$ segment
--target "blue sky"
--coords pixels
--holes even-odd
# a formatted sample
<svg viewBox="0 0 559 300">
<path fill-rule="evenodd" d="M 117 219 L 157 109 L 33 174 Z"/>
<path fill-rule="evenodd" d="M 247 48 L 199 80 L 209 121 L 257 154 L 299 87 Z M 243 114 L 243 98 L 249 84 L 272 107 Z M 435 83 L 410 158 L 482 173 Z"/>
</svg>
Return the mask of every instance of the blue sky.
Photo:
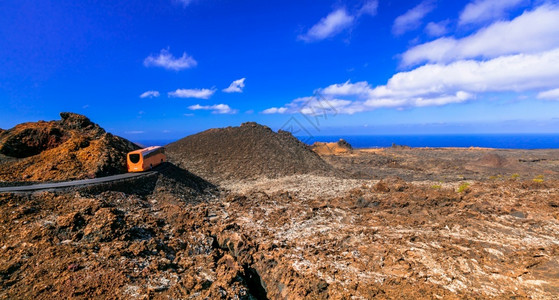
<svg viewBox="0 0 559 300">
<path fill-rule="evenodd" d="M 255 121 L 272 127 L 292 130 L 298 135 L 316 135 L 535 132 L 557 132 L 559 119 L 559 1 L 508 0 L 436 1 L 361 0 L 357 1 L 239 1 L 217 0 L 99 1 L 9 0 L 0 2 L 0 128 L 9 128 L 21 122 L 58 119 L 59 111 L 70 111 L 84 114 L 111 132 L 134 140 L 175 139 L 213 127 L 236 126 L 245 121 Z"/>
</svg>

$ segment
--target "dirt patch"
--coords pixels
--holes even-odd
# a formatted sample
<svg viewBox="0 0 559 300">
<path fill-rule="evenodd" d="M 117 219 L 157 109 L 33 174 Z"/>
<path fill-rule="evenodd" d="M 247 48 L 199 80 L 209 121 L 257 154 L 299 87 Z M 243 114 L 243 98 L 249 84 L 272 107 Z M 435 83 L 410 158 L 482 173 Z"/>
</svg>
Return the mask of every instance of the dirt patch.
<svg viewBox="0 0 559 300">
<path fill-rule="evenodd" d="M 261 177 L 275 178 L 289 175 L 302 174 L 326 174 L 331 175 L 333 171 L 332 167 L 325 162 L 305 145 L 286 131 L 273 132 L 270 128 L 254 123 L 245 123 L 238 127 L 231 127 L 219 129 L 213 129 L 190 136 L 166 146 L 169 161 L 202 177 L 213 180 L 240 179 L 255 179 Z"/>
</svg>

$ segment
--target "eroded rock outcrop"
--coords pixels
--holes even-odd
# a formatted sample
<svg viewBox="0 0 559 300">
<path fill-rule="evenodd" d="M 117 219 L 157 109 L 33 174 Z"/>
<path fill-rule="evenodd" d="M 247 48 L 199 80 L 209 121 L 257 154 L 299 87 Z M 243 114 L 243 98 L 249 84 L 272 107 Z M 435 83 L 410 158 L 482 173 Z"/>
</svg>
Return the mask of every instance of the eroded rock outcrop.
<svg viewBox="0 0 559 300">
<path fill-rule="evenodd" d="M 20 124 L 11 129 L 0 132 L 0 154 L 17 159 L 0 164 L 0 180 L 7 181 L 46 181 L 90 178 L 126 172 L 126 153 L 139 147 L 125 139 L 112 135 L 84 116 L 79 114 L 63 112 L 60 120 L 47 122 L 43 121 Z"/>
<path fill-rule="evenodd" d="M 353 148 L 348 142 L 343 139 L 341 139 L 337 142 L 328 143 L 322 142 L 315 142 L 311 147 L 312 150 L 321 155 L 330 155 L 346 153 L 352 152 Z"/>
</svg>

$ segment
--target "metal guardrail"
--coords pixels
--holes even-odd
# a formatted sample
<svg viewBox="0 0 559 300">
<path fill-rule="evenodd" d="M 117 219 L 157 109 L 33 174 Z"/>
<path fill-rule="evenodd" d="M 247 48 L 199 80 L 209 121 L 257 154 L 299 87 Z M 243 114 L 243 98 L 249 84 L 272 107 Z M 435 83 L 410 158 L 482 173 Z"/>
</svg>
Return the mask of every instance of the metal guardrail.
<svg viewBox="0 0 559 300">
<path fill-rule="evenodd" d="M 97 178 L 71 181 L 52 183 L 47 183 L 35 184 L 23 186 L 0 187 L 0 193 L 13 192 L 24 192 L 44 190 L 54 190 L 67 188 L 71 187 L 90 186 L 127 179 L 145 176 L 148 176 L 155 173 L 157 171 L 148 171 L 150 172 L 135 173 L 131 173 L 121 174 Z"/>
</svg>

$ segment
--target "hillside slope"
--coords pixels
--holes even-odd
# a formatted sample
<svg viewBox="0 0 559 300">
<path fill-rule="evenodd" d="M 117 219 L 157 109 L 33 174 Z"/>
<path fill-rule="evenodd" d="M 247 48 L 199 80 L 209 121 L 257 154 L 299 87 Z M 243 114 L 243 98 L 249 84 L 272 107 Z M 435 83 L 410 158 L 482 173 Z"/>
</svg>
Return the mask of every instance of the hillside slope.
<svg viewBox="0 0 559 300">
<path fill-rule="evenodd" d="M 217 129 L 211 129 L 182 139 L 167 146 L 167 153 L 170 161 L 184 168 L 205 178 L 218 180 L 233 179 L 253 179 L 263 177 L 272 178 L 297 174 L 331 174 L 334 170 L 306 145 L 285 131 L 274 132 L 270 128 L 252 122 L 244 123 L 239 127 L 232 127 Z"/>
</svg>

